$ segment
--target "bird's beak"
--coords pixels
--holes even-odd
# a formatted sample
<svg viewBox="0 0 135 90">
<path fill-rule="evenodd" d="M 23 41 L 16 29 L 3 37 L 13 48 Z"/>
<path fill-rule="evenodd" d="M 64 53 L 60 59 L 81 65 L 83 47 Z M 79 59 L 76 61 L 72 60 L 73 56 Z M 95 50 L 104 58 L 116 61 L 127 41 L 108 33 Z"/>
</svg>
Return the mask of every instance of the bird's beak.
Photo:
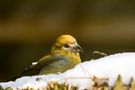
<svg viewBox="0 0 135 90">
<path fill-rule="evenodd" d="M 82 47 L 78 44 L 74 47 L 74 48 L 76 52 L 81 52 L 82 54 L 83 50 Z"/>
</svg>

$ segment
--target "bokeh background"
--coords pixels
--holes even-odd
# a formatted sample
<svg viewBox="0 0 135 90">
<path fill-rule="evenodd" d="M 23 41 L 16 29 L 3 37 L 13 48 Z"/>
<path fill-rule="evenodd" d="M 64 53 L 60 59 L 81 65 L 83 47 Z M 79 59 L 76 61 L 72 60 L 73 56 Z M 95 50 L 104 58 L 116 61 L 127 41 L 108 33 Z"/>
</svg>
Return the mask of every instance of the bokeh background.
<svg viewBox="0 0 135 90">
<path fill-rule="evenodd" d="M 70 34 L 74 36 L 78 40 L 79 44 L 84 48 L 84 52 L 81 56 L 83 61 L 101 57 L 102 56 L 93 54 L 93 51 L 100 51 L 105 53 L 109 55 L 111 54 L 123 52 L 134 52 L 135 50 L 135 0 L 0 0 L 0 81 L 4 81 L 22 71 L 26 67 L 30 65 L 33 61 L 37 61 L 42 57 L 47 54 L 56 38 L 63 34 Z"/>
</svg>

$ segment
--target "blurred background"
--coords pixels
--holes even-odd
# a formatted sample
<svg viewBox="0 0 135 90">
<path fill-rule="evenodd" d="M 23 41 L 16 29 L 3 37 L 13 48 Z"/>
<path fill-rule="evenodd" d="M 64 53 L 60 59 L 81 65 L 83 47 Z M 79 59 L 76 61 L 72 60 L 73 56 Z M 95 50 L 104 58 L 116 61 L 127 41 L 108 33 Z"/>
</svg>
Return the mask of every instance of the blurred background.
<svg viewBox="0 0 135 90">
<path fill-rule="evenodd" d="M 4 81 L 20 72 L 30 65 L 34 61 L 38 60 L 42 57 L 47 54 L 50 49 L 51 44 L 52 45 L 56 38 L 63 34 L 70 34 L 74 36 L 78 41 L 84 50 L 84 52 L 81 56 L 83 61 L 101 57 L 102 56 L 93 54 L 93 51 L 100 51 L 105 53 L 109 55 L 111 54 L 123 52 L 134 52 L 135 50 L 135 1 L 133 0 L 0 0 L 0 81 Z"/>
</svg>

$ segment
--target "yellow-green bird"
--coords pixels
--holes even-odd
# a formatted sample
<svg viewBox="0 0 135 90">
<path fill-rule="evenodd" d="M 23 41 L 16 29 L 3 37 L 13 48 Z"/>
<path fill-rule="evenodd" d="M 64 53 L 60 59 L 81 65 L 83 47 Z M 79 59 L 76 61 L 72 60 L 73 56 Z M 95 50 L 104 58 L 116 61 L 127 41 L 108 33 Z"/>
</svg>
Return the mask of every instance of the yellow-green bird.
<svg viewBox="0 0 135 90">
<path fill-rule="evenodd" d="M 21 76 L 36 75 L 41 74 L 39 75 L 46 74 L 55 73 L 59 72 L 63 72 L 74 67 L 77 64 L 81 62 L 80 56 L 79 54 L 82 50 L 82 49 L 73 36 L 69 35 L 64 35 L 60 36 L 60 37 L 56 39 L 56 41 L 53 45 L 48 55 L 45 56 L 38 61 L 37 64 L 33 65 L 32 65 L 28 68 L 27 68 L 23 71 L 19 77 Z"/>
</svg>

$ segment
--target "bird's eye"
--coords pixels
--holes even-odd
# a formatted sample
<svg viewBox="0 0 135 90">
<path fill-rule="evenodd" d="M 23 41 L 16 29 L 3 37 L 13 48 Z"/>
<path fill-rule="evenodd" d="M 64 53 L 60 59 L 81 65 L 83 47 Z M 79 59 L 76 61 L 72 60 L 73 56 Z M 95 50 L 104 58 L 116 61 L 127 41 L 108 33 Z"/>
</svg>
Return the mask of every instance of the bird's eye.
<svg viewBox="0 0 135 90">
<path fill-rule="evenodd" d="M 65 48 L 69 48 L 69 45 L 67 44 L 64 45 Z"/>
</svg>

